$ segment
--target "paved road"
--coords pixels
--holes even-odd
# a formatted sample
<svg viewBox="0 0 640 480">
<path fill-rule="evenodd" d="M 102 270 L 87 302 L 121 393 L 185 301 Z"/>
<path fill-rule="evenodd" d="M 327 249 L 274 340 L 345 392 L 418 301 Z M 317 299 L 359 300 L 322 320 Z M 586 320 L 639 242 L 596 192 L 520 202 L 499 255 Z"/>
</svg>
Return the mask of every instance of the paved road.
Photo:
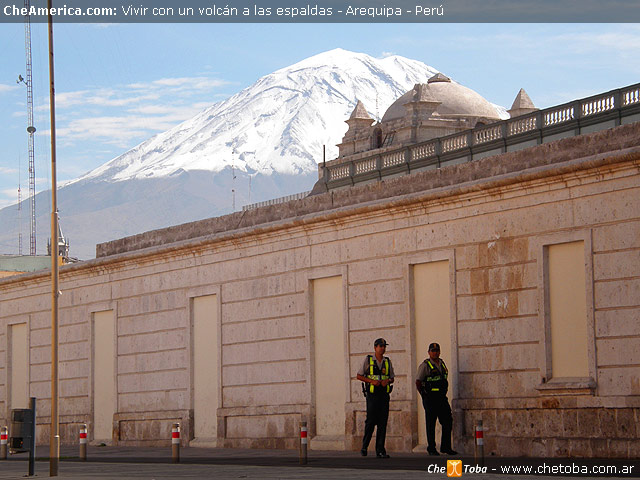
<svg viewBox="0 0 640 480">
<path fill-rule="evenodd" d="M 398 454 L 389 459 L 363 458 L 355 452 L 326 452 L 310 451 L 307 466 L 300 466 L 298 452 L 290 450 L 258 450 L 181 448 L 181 464 L 171 464 L 171 448 L 119 447 L 98 447 L 90 446 L 88 450 L 88 462 L 80 462 L 77 458 L 77 448 L 62 447 L 59 478 L 64 479 L 150 479 L 173 478 L 260 479 L 333 479 L 375 480 L 390 478 L 394 480 L 435 479 L 446 479 L 446 457 L 429 457 L 422 454 Z M 499 474 L 501 466 L 509 464 L 526 464 L 526 459 L 493 459 L 487 459 L 487 474 L 463 473 L 462 477 L 477 477 L 483 480 L 505 480 L 513 478 L 514 474 Z M 26 475 L 28 467 L 26 454 L 10 456 L 9 460 L 0 462 L 0 478 L 22 478 Z M 35 473 L 40 478 L 49 476 L 48 447 L 38 447 L 39 458 L 35 466 Z M 640 461 L 601 462 L 602 465 L 635 465 L 631 476 L 625 474 L 622 478 L 640 477 Z M 528 479 L 557 479 L 560 475 L 527 475 L 519 478 Z M 590 468 L 599 464 L 597 459 L 579 463 Z M 475 465 L 471 458 L 461 457 L 464 466 Z M 564 459 L 565 464 L 571 464 L 572 459 Z M 562 478 L 577 478 L 564 474 Z M 608 476 L 598 478 L 621 478 Z"/>
<path fill-rule="evenodd" d="M 120 480 L 128 478 L 135 479 L 182 478 L 249 479 L 339 479 L 370 480 L 374 478 L 380 478 L 380 472 L 376 470 L 356 469 L 309 468 L 297 467 L 273 467 L 246 465 L 205 465 L 183 464 L 177 465 L 96 463 L 91 462 L 84 464 L 64 462 L 60 464 L 59 479 L 106 479 Z M 5 464 L 1 464 L 0 478 L 22 478 L 27 472 L 26 462 L 19 466 L 10 461 L 10 468 L 5 468 Z M 394 478 L 410 480 L 425 479 L 425 473 L 416 471 L 390 471 Z M 47 462 L 37 462 L 35 471 L 38 477 L 48 476 L 49 467 Z"/>
</svg>

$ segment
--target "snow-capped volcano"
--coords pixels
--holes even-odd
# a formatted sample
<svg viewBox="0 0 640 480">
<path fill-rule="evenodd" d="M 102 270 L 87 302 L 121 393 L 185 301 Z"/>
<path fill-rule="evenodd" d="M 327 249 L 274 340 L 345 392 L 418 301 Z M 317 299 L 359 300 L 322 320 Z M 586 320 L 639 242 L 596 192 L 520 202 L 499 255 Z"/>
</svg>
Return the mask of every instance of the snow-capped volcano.
<svg viewBox="0 0 640 480">
<path fill-rule="evenodd" d="M 191 119 L 166 132 L 159 134 L 77 180 L 97 179 L 111 181 L 164 177 L 180 171 L 204 170 L 218 172 L 233 164 L 237 170 L 251 174 L 305 174 L 317 171 L 317 163 L 322 160 L 322 146 L 327 145 L 327 159 L 337 156 L 337 145 L 346 130 L 345 121 L 359 100 L 363 101 L 373 118 L 380 117 L 391 103 L 418 82 L 424 82 L 437 72 L 432 68 L 420 62 L 396 56 L 379 59 L 363 54 L 336 49 L 319 54 L 260 78 L 256 83 L 226 100 L 213 105 Z"/>
<path fill-rule="evenodd" d="M 256 83 L 177 126 L 142 143 L 136 147 L 59 189 L 58 202 L 63 230 L 71 245 L 70 254 L 85 259 L 95 256 L 95 244 L 154 229 L 225 214 L 246 204 L 310 190 L 317 179 L 317 164 L 322 161 L 323 144 L 327 146 L 326 160 L 337 157 L 336 144 L 340 142 L 347 128 L 345 123 L 359 99 L 363 102 L 372 118 L 380 118 L 393 102 L 417 83 L 424 83 L 438 71 L 420 62 L 396 56 L 379 59 L 363 54 L 337 49 L 319 54 L 260 78 Z M 6 245 L 17 244 L 18 218 L 16 205 L 0 210 L 0 224 L 6 226 L 0 233 L 0 242 Z M 37 198 L 37 224 L 47 225 L 49 213 L 45 211 L 47 191 Z M 46 236 L 38 237 L 38 253 L 46 252 Z"/>
</svg>

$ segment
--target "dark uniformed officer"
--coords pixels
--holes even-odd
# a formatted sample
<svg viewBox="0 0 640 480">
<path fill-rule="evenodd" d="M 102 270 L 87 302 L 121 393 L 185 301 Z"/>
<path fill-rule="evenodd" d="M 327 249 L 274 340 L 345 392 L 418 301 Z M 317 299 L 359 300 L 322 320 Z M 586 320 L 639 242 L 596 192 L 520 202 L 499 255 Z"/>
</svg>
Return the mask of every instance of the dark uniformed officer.
<svg viewBox="0 0 640 480">
<path fill-rule="evenodd" d="M 366 398 L 367 410 L 361 455 L 366 457 L 368 448 L 375 427 L 377 427 L 376 438 L 376 454 L 378 458 L 390 458 L 385 449 L 386 428 L 389 412 L 389 401 L 394 375 L 393 367 L 389 358 L 384 356 L 388 344 L 384 338 L 377 338 L 374 343 L 374 355 L 367 355 L 357 374 L 357 379 L 364 382 L 363 387 Z"/>
<path fill-rule="evenodd" d="M 428 349 L 429 357 L 419 366 L 416 379 L 416 386 L 422 397 L 422 401 L 426 416 L 427 450 L 430 455 L 440 455 L 436 449 L 435 434 L 435 427 L 437 418 L 442 426 L 442 434 L 440 448 L 440 452 L 452 455 L 458 454 L 451 448 L 452 418 L 451 409 L 447 398 L 448 384 L 448 370 L 444 361 L 440 358 L 440 347 L 438 343 L 431 343 Z"/>
</svg>

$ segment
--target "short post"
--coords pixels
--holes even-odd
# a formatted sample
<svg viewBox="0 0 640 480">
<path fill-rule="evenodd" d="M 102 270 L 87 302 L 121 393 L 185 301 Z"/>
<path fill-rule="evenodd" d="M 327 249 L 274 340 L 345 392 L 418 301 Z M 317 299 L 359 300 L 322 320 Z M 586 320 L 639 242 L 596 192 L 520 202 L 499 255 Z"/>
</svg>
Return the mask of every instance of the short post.
<svg viewBox="0 0 640 480">
<path fill-rule="evenodd" d="M 307 429 L 307 421 L 301 421 L 300 424 L 300 465 L 307 465 L 307 446 L 308 442 Z"/>
<path fill-rule="evenodd" d="M 79 459 L 86 462 L 87 456 L 87 424 L 82 424 L 79 431 Z"/>
<path fill-rule="evenodd" d="M 7 452 L 8 446 L 7 448 L 8 440 L 8 430 L 7 426 L 5 426 L 0 428 L 0 460 L 6 460 L 7 458 Z"/>
<path fill-rule="evenodd" d="M 483 423 L 481 419 L 477 421 L 475 428 L 475 458 L 476 464 L 480 466 L 484 466 L 484 453 L 483 430 Z"/>
<path fill-rule="evenodd" d="M 31 396 L 30 401 L 30 408 L 32 412 L 31 437 L 29 452 L 28 472 L 28 476 L 34 476 L 35 474 L 36 443 L 36 398 Z"/>
<path fill-rule="evenodd" d="M 174 423 L 172 427 L 172 463 L 180 463 L 180 423 Z"/>
</svg>

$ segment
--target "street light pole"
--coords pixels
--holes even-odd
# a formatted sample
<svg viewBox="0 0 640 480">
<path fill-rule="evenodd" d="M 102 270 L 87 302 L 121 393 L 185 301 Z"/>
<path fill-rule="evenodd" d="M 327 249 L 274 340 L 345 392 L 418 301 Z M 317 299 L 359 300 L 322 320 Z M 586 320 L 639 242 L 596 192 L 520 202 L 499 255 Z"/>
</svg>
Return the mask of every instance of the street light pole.
<svg viewBox="0 0 640 480">
<path fill-rule="evenodd" d="M 52 0 L 48 0 L 48 29 L 49 53 L 50 101 L 51 135 L 51 173 L 52 189 L 51 238 L 51 262 L 52 288 L 51 293 L 52 305 L 51 328 L 51 413 L 50 446 L 50 477 L 57 476 L 58 470 L 60 447 L 58 407 L 59 403 L 58 382 L 58 346 L 59 342 L 58 333 L 59 266 L 58 261 L 58 224 L 57 201 L 56 152 L 55 105 L 53 42 L 53 25 L 51 13 L 52 5 Z"/>
</svg>

